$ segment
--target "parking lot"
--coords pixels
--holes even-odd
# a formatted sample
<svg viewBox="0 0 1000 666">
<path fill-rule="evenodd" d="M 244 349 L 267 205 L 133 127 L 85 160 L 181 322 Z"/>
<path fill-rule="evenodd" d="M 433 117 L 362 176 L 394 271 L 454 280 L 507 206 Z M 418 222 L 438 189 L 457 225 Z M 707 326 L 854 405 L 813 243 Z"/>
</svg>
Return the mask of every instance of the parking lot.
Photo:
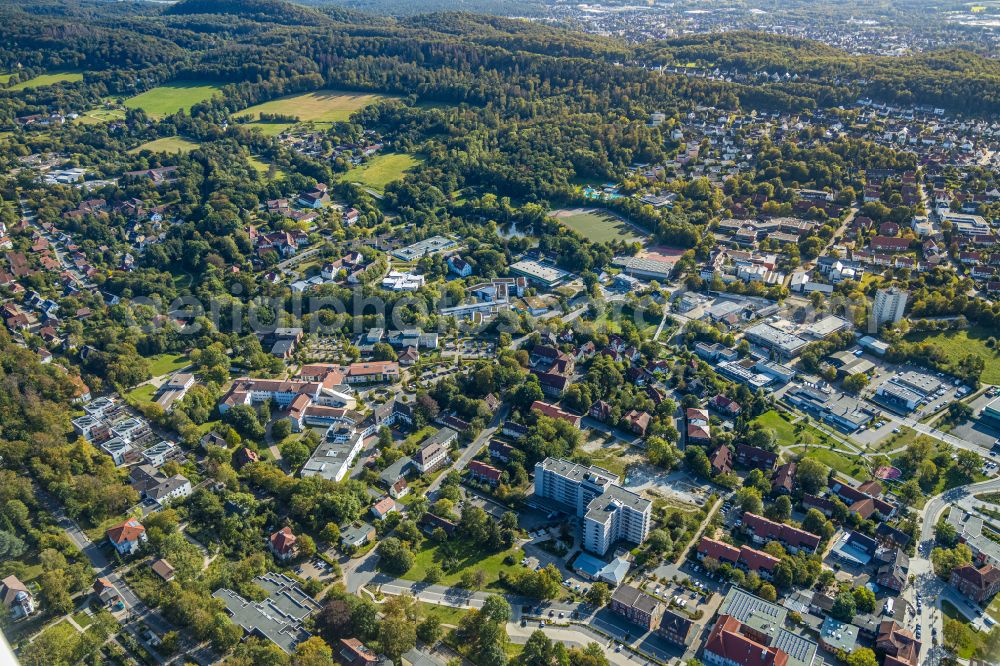
<svg viewBox="0 0 1000 666">
<path fill-rule="evenodd" d="M 312 579 L 323 581 L 328 581 L 332 582 L 334 575 L 330 566 L 324 561 L 318 557 L 295 567 L 295 573 L 308 581 Z"/>
</svg>

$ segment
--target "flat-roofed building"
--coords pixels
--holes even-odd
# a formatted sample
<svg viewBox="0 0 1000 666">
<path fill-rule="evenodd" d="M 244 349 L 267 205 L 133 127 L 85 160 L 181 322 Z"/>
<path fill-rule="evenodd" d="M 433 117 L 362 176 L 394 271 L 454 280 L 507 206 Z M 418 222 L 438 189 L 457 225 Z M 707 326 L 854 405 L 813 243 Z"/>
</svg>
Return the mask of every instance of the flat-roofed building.
<svg viewBox="0 0 1000 666">
<path fill-rule="evenodd" d="M 597 466 L 588 467 L 560 459 L 548 458 L 535 465 L 535 494 L 565 506 L 583 520 L 583 544 L 585 549 L 603 556 L 617 540 L 622 540 L 638 544 L 643 543 L 648 536 L 651 524 L 652 503 L 618 485 L 619 477 Z"/>
<path fill-rule="evenodd" d="M 522 276 L 530 281 L 548 288 L 552 287 L 567 279 L 571 274 L 552 265 L 545 264 L 532 260 L 522 260 L 510 265 L 510 271 L 517 276 Z"/>
</svg>

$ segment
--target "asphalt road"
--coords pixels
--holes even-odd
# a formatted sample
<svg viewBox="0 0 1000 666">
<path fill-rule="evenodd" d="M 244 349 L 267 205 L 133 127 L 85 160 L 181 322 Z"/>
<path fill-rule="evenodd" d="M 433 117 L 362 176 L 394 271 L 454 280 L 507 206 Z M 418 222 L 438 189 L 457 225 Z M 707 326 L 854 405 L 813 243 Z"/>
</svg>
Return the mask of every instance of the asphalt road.
<svg viewBox="0 0 1000 666">
<path fill-rule="evenodd" d="M 921 530 L 916 554 L 910 561 L 910 574 L 914 576 L 914 584 L 903 591 L 904 598 L 916 608 L 918 593 L 921 601 L 920 611 L 907 622 L 907 628 L 913 631 L 919 623 L 922 630 L 920 638 L 922 643 L 920 663 L 929 666 L 939 663 L 945 653 L 940 645 L 943 638 L 943 614 L 940 601 L 946 600 L 956 607 L 978 629 L 986 629 L 982 619 L 984 613 L 975 606 L 969 605 L 966 598 L 934 574 L 930 556 L 934 543 L 934 526 L 945 509 L 964 497 L 980 493 L 1000 491 L 1000 477 L 982 482 L 955 488 L 930 499 L 924 506 L 921 517 Z M 934 629 L 937 633 L 938 646 L 933 645 Z"/>
</svg>

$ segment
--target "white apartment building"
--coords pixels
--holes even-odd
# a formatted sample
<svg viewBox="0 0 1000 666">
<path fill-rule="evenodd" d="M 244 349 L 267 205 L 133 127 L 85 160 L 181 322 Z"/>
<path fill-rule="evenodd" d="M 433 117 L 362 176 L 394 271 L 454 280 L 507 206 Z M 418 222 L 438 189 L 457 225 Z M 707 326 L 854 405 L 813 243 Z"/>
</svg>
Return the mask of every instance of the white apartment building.
<svg viewBox="0 0 1000 666">
<path fill-rule="evenodd" d="M 895 287 L 886 289 L 879 289 L 876 293 L 870 316 L 869 327 L 869 333 L 877 333 L 884 324 L 898 322 L 903 318 L 909 292 Z"/>
<path fill-rule="evenodd" d="M 583 545 L 586 550 L 603 556 L 617 540 L 622 540 L 637 544 L 643 543 L 648 536 L 651 525 L 651 502 L 621 487 L 617 475 L 596 466 L 587 467 L 561 459 L 548 458 L 535 465 L 535 494 L 572 509 L 583 522 Z"/>
</svg>

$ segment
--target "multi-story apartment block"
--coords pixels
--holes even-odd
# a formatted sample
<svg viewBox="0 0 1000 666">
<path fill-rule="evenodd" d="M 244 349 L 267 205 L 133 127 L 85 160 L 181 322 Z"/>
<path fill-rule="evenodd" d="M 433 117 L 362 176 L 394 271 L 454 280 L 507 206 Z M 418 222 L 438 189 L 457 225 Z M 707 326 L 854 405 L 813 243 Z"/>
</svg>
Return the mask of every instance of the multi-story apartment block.
<svg viewBox="0 0 1000 666">
<path fill-rule="evenodd" d="M 606 470 L 595 466 L 587 467 L 561 459 L 547 458 L 535 466 L 535 494 L 570 508 L 577 516 L 583 519 L 583 546 L 588 551 L 604 555 L 616 541 L 622 540 L 638 544 L 643 543 L 649 534 L 651 523 L 651 502 L 621 487 L 617 476 Z"/>
</svg>

